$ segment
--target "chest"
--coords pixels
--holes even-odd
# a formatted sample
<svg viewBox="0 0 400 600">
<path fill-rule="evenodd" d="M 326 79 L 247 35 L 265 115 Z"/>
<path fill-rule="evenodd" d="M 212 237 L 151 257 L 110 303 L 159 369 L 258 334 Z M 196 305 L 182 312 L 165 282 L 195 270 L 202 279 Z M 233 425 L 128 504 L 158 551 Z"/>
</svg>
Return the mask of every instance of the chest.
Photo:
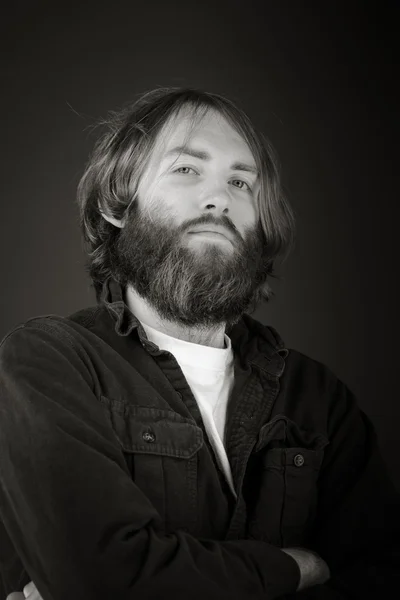
<svg viewBox="0 0 400 600">
<path fill-rule="evenodd" d="M 160 529 L 167 533 L 181 529 L 199 538 L 222 539 L 242 538 L 262 540 L 281 547 L 304 544 L 312 528 L 318 501 L 318 480 L 327 440 L 324 436 L 304 430 L 284 415 L 278 415 L 268 421 L 254 434 L 244 427 L 232 427 L 227 448 L 237 499 L 232 493 L 202 424 L 169 410 L 147 407 L 133 407 L 127 412 L 111 402 L 108 406 L 109 415 L 132 479 L 143 495 L 143 501 L 152 505 L 158 512 Z"/>
</svg>

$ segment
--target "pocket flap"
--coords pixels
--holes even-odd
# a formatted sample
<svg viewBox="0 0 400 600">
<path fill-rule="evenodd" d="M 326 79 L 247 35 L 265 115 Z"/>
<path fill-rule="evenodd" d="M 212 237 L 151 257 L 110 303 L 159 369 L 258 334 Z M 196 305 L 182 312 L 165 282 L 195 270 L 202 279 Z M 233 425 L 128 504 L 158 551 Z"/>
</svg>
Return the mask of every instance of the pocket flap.
<svg viewBox="0 0 400 600">
<path fill-rule="evenodd" d="M 130 405 L 101 396 L 101 401 L 106 408 L 114 431 L 124 451 L 129 453 L 152 454 L 188 459 L 192 457 L 203 445 L 203 434 L 201 429 L 192 421 L 170 410 L 142 406 Z"/>
<path fill-rule="evenodd" d="M 323 434 L 316 431 L 306 430 L 301 428 L 293 421 L 284 415 L 278 415 L 273 419 L 262 426 L 260 430 L 257 443 L 253 452 L 257 452 L 267 446 L 275 447 L 298 448 L 307 448 L 311 450 L 323 450 L 329 443 L 328 438 Z"/>
</svg>

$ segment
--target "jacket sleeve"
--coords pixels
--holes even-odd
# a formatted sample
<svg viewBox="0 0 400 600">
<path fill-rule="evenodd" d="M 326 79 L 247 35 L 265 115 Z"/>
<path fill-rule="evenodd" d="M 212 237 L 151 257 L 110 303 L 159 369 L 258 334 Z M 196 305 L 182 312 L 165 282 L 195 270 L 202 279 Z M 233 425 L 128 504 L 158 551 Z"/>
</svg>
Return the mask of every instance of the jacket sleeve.
<svg viewBox="0 0 400 600">
<path fill-rule="evenodd" d="M 99 382 L 83 344 L 78 346 L 62 327 L 47 324 L 42 320 L 19 326 L 3 339 L 0 353 L 0 519 L 22 563 L 44 600 L 117 600 L 172 598 L 189 598 L 193 600 L 251 599 L 262 598 L 270 600 L 297 589 L 300 574 L 296 562 L 278 548 L 263 542 L 249 540 L 227 541 L 197 539 L 182 530 L 168 535 L 162 532 L 158 513 L 131 478 L 120 447 L 98 401 Z"/>
<path fill-rule="evenodd" d="M 399 494 L 389 476 L 379 448 L 376 432 L 369 418 L 358 406 L 353 393 L 339 380 L 335 378 L 331 391 L 328 424 L 330 443 L 326 450 L 319 482 L 319 494 L 318 513 L 310 546 L 327 562 L 331 571 L 331 578 L 327 583 L 290 595 L 284 598 L 324 600 L 341 600 L 391 598 L 399 594 L 400 584 L 400 501 Z"/>
</svg>

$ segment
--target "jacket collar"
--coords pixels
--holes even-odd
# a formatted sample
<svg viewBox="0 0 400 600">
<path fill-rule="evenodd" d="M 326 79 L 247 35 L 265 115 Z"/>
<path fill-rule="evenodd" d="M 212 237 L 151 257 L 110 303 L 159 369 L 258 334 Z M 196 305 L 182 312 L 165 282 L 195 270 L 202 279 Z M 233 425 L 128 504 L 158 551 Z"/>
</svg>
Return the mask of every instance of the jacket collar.
<svg viewBox="0 0 400 600">
<path fill-rule="evenodd" d="M 239 322 L 226 330 L 226 334 L 230 337 L 234 353 L 244 368 L 250 363 L 254 364 L 271 375 L 280 377 L 285 367 L 285 359 L 289 352 L 279 334 L 272 326 L 263 324 L 247 314 L 243 314 Z M 112 276 L 104 282 L 99 302 L 106 307 L 115 322 L 115 332 L 120 336 L 138 335 L 142 343 L 146 346 L 150 345 L 155 346 L 147 338 L 146 334 L 139 320 L 131 311 L 125 302 L 122 286 Z"/>
</svg>

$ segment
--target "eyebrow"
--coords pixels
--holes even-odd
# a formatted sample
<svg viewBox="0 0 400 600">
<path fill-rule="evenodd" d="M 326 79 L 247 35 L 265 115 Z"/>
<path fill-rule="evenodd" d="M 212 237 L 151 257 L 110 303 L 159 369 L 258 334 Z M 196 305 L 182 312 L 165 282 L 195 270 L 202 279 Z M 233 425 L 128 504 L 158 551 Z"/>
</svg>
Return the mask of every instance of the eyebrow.
<svg viewBox="0 0 400 600">
<path fill-rule="evenodd" d="M 162 159 L 163 160 L 170 156 L 175 154 L 192 156 L 192 157 L 207 161 L 211 160 L 211 156 L 208 152 L 195 149 L 185 145 L 175 147 L 165 153 Z M 256 167 L 247 164 L 242 162 L 236 162 L 230 166 L 231 171 L 232 170 L 248 172 L 253 173 L 259 176 L 259 173 Z"/>
</svg>

